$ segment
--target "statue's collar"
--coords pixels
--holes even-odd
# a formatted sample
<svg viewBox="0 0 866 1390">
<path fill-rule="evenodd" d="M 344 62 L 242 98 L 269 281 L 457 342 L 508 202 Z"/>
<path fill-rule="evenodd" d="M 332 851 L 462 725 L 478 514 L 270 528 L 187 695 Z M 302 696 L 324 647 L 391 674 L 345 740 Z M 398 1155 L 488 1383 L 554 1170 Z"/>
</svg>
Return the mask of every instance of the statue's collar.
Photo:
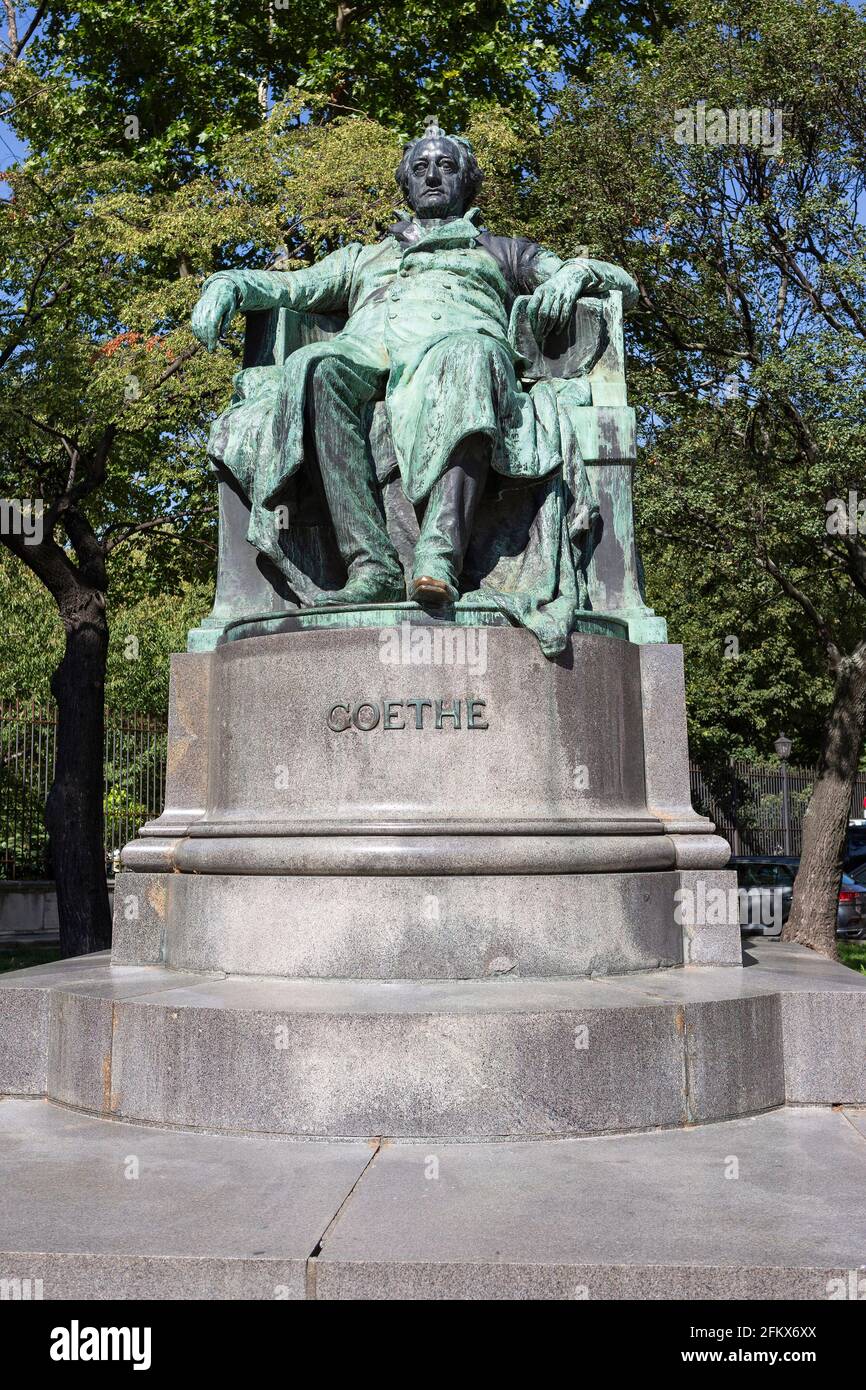
<svg viewBox="0 0 866 1390">
<path fill-rule="evenodd" d="M 472 207 L 460 216 L 441 219 L 420 219 L 412 215 L 407 215 L 387 229 L 387 233 L 406 246 L 411 246 L 422 242 L 426 245 L 441 247 L 472 244 L 478 237 L 480 230 L 478 224 L 481 215 L 478 208 Z"/>
</svg>

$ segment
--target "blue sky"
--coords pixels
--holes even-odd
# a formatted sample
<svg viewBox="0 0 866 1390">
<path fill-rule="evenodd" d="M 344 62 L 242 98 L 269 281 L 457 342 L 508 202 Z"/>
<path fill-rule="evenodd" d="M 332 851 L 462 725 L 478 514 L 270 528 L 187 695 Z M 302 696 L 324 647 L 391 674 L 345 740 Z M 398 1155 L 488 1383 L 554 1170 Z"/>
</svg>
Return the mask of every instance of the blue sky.
<svg viewBox="0 0 866 1390">
<path fill-rule="evenodd" d="M 7 121 L 0 119 L 0 168 L 6 168 L 14 162 L 23 159 L 27 153 L 27 148 L 17 137 Z M 33 7 L 16 8 L 18 19 L 19 32 L 24 33 L 34 12 Z M 8 24 L 4 10 L 0 30 L 0 41 L 4 48 L 8 48 Z M 6 193 L 5 184 L 2 191 Z"/>
</svg>

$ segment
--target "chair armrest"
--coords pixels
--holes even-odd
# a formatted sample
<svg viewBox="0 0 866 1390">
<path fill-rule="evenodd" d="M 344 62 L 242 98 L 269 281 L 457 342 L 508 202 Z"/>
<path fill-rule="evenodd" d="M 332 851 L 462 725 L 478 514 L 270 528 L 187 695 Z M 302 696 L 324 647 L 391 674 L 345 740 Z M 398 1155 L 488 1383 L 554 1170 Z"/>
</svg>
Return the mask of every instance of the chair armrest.
<svg viewBox="0 0 866 1390">
<path fill-rule="evenodd" d="M 302 313 L 290 309 L 254 310 L 246 314 L 243 367 L 280 366 L 293 351 L 310 343 L 326 340 L 340 332 L 345 325 L 345 317 Z"/>
<path fill-rule="evenodd" d="M 527 314 L 529 297 L 523 295 L 513 306 L 509 331 L 511 342 L 522 358 L 521 379 L 527 388 L 539 381 L 555 379 L 583 379 L 588 383 L 592 404 L 572 408 L 571 414 L 584 461 L 589 464 L 633 461 L 635 456 L 635 412 L 628 406 L 625 381 L 621 291 L 612 291 L 604 297 L 588 296 L 579 300 L 569 323 L 563 331 L 550 336 L 540 345 L 536 342 Z"/>
<path fill-rule="evenodd" d="M 610 338 L 606 313 L 607 301 L 596 297 L 586 297 L 579 300 L 565 329 L 550 335 L 540 344 L 535 337 L 528 316 L 530 296 L 520 296 L 513 304 L 509 328 L 510 341 L 522 359 L 521 378 L 527 383 L 554 378 L 575 378 L 588 375 L 604 353 Z"/>
</svg>

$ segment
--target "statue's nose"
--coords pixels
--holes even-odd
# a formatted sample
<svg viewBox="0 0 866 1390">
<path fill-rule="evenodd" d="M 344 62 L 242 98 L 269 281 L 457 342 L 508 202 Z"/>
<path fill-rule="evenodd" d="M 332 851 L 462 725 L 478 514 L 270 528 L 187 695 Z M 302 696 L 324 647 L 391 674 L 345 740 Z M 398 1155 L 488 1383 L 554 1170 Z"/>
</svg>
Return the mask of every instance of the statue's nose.
<svg viewBox="0 0 866 1390">
<path fill-rule="evenodd" d="M 438 186 L 441 182 L 441 173 L 436 165 L 428 167 L 426 175 L 426 183 L 430 186 Z"/>
</svg>

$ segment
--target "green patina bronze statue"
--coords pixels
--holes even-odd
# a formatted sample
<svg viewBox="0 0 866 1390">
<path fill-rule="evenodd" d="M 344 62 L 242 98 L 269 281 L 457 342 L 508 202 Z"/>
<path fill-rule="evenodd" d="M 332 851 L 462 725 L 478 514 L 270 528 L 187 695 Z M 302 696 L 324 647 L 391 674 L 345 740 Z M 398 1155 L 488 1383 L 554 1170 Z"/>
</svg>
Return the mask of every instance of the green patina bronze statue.
<svg viewBox="0 0 866 1390">
<path fill-rule="evenodd" d="M 584 599 L 581 552 L 592 523 L 592 508 L 572 412 L 589 404 L 588 384 L 580 376 L 521 385 L 521 332 L 541 343 L 565 329 L 582 297 L 621 291 L 626 308 L 637 297 L 633 280 L 618 267 L 581 257 L 565 261 L 528 239 L 494 236 L 481 227 L 474 203 L 482 174 L 467 142 L 432 125 L 406 149 L 395 176 L 411 210 L 376 245 L 347 244 L 310 267 L 295 271 L 222 271 L 208 278 L 193 314 L 193 332 L 212 351 L 235 313 L 283 309 L 330 326 L 273 366 L 251 366 L 236 376 L 233 405 L 215 423 L 208 451 L 237 481 L 252 510 L 247 539 L 277 567 L 300 606 L 393 604 L 408 599 L 425 606 L 453 605 L 479 596 L 537 634 L 546 653 L 561 651 Z M 416 528 L 408 572 L 382 499 L 390 468 Z"/>
</svg>

